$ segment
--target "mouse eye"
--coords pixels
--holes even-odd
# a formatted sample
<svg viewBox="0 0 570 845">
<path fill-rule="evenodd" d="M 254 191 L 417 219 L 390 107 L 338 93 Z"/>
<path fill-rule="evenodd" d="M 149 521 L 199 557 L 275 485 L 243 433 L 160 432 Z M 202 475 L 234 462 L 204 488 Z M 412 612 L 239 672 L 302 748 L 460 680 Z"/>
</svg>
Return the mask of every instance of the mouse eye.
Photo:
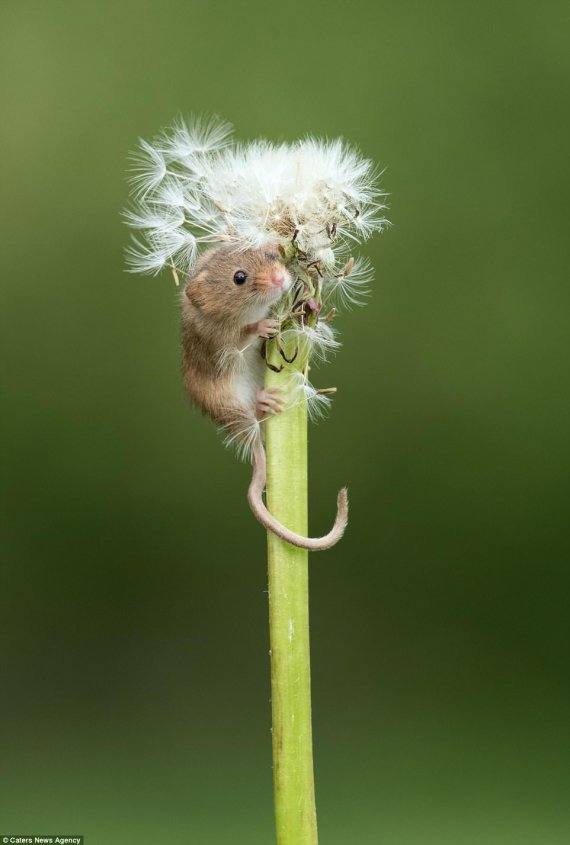
<svg viewBox="0 0 570 845">
<path fill-rule="evenodd" d="M 247 278 L 247 274 L 245 271 L 239 270 L 241 271 L 237 271 L 234 275 L 233 280 L 235 284 L 240 285 L 244 284 Z"/>
</svg>

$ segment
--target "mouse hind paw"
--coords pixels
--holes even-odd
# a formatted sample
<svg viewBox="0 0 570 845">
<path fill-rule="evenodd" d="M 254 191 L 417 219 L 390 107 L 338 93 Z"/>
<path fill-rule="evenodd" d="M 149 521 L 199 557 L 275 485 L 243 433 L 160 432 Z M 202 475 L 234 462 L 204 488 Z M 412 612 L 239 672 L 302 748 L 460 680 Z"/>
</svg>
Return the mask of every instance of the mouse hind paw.
<svg viewBox="0 0 570 845">
<path fill-rule="evenodd" d="M 260 388 L 257 398 L 256 409 L 256 414 L 259 420 L 266 414 L 274 415 L 284 410 L 284 401 L 282 397 L 280 388 L 276 387 L 272 388 Z"/>
</svg>

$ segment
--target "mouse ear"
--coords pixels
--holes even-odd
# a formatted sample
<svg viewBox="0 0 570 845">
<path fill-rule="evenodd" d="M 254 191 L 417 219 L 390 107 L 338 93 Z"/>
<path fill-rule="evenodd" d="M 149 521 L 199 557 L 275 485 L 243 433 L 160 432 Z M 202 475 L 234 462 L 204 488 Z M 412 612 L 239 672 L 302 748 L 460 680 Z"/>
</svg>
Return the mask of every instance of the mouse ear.
<svg viewBox="0 0 570 845">
<path fill-rule="evenodd" d="M 189 301 L 197 308 L 200 309 L 204 307 L 206 300 L 204 296 L 204 274 L 201 273 L 191 279 L 185 284 L 184 292 Z"/>
</svg>

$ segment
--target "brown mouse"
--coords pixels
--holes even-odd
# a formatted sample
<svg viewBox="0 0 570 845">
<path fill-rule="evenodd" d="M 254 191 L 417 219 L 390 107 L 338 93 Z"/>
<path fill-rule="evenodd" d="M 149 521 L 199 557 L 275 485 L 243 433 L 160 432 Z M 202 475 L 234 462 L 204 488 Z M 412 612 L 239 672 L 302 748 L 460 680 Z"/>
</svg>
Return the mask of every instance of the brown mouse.
<svg viewBox="0 0 570 845">
<path fill-rule="evenodd" d="M 184 381 L 190 399 L 220 426 L 241 451 L 252 456 L 253 474 L 248 493 L 249 504 L 256 517 L 266 528 L 293 545 L 312 550 L 327 549 L 342 537 L 347 523 L 348 507 L 346 489 L 338 492 L 336 521 L 328 534 L 319 538 L 308 538 L 292 532 L 276 520 L 266 508 L 262 496 L 266 478 L 265 452 L 262 441 L 264 418 L 284 410 L 279 391 L 264 388 L 265 363 L 261 354 L 263 341 L 279 333 L 279 321 L 270 318 L 271 308 L 291 287 L 292 279 L 275 246 L 270 244 L 262 248 L 238 251 L 231 244 L 210 249 L 200 257 L 182 292 L 183 324 L 182 328 Z"/>
</svg>

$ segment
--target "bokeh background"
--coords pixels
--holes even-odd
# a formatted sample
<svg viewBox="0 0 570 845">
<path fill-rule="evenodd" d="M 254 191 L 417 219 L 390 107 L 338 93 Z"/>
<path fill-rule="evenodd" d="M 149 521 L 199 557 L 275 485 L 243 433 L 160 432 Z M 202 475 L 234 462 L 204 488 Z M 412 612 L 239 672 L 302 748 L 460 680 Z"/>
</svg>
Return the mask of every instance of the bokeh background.
<svg viewBox="0 0 570 845">
<path fill-rule="evenodd" d="M 188 407 L 180 379 L 178 309 L 173 279 L 131 276 L 123 270 L 126 153 L 180 114 L 215 112 L 234 123 L 238 138 L 293 139 L 306 132 L 350 138 L 383 167 L 394 226 L 364 247 L 378 270 L 370 305 L 338 319 L 344 346 L 320 380 L 340 388 L 329 420 L 311 430 L 311 518 L 313 532 L 328 528 L 337 486 L 350 484 L 351 525 L 343 544 L 311 562 L 314 735 L 319 823 L 322 845 L 560 845 L 570 842 L 568 628 L 568 164 L 569 8 L 566 2 L 347 2 L 176 0 L 3 0 L 0 10 L 2 221 L 2 426 L 1 743 L 0 832 L 80 832 L 88 845 L 179 841 L 212 845 L 266 845 L 273 841 L 265 541 L 245 502 L 249 470 L 224 448 L 212 425 Z"/>
</svg>

